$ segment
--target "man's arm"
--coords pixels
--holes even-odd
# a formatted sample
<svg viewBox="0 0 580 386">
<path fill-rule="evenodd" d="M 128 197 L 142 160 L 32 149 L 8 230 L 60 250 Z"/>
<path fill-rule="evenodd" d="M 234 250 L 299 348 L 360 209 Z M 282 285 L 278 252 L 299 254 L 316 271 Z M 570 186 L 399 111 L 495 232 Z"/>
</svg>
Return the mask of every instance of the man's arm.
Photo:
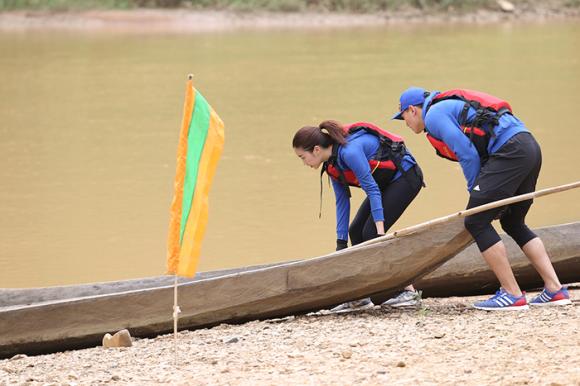
<svg viewBox="0 0 580 386">
<path fill-rule="evenodd" d="M 468 191 L 472 190 L 476 179 L 480 171 L 481 164 L 479 155 L 475 147 L 468 137 L 463 132 L 456 119 L 449 110 L 443 109 L 434 109 L 438 106 L 434 106 L 428 113 L 425 122 L 428 132 L 437 138 L 442 140 L 456 155 L 460 163 L 467 182 Z"/>
</svg>

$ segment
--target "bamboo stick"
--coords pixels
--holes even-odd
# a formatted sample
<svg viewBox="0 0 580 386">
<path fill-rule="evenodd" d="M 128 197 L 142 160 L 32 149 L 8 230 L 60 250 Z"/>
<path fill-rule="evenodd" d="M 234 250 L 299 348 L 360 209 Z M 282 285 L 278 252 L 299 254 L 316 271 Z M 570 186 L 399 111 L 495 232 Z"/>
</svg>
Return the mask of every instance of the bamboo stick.
<svg viewBox="0 0 580 386">
<path fill-rule="evenodd" d="M 503 206 L 531 199 L 548 195 L 573 189 L 580 187 L 580 181 L 570 183 L 558 186 L 520 195 L 500 200 L 476 207 L 460 211 L 453 214 L 435 219 L 416 225 L 405 228 L 364 242 L 356 245 L 350 248 L 356 248 L 370 245 L 406 235 L 422 230 L 427 229 L 437 224 L 443 223 L 451 219 L 465 217 Z"/>
</svg>

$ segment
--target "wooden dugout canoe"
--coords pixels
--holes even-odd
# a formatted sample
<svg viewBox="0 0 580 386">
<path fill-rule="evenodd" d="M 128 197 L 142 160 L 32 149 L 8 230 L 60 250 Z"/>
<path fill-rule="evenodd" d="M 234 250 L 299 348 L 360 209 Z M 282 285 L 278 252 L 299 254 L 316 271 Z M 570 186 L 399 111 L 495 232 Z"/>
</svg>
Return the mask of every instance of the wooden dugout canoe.
<svg viewBox="0 0 580 386">
<path fill-rule="evenodd" d="M 256 319 L 287 316 L 316 310 L 383 291 L 394 290 L 435 269 L 470 244 L 472 239 L 463 226 L 463 218 L 452 217 L 423 229 L 418 229 L 409 234 L 343 250 L 321 257 L 219 276 L 206 278 L 179 285 L 179 303 L 181 310 L 179 325 L 181 329 L 208 326 L 230 321 L 239 322 Z M 127 328 L 137 337 L 153 336 L 172 331 L 173 286 L 132 290 L 116 293 L 47 301 L 28 305 L 13 305 L 0 308 L 0 358 L 20 353 L 35 354 L 98 345 L 105 333 Z"/>
<path fill-rule="evenodd" d="M 132 307 L 139 310 L 139 314 L 151 319 L 157 311 L 166 320 L 153 327 L 127 319 L 132 324 L 123 324 L 123 318 L 119 317 L 105 329 L 90 336 L 85 333 L 66 334 L 60 339 L 27 341 L 27 336 L 21 336 L 21 342 L 7 341 L 3 333 L 0 337 L 0 356 L 8 356 L 20 352 L 39 353 L 98 344 L 103 334 L 127 327 L 137 336 L 148 336 L 170 331 L 173 276 L 161 276 L 149 278 L 71 286 L 28 289 L 0 289 L 0 329 L 4 328 L 3 316 L 9 310 L 14 315 L 28 313 L 28 318 L 40 316 L 45 312 L 53 315 L 59 310 L 64 310 L 64 319 L 70 319 L 67 313 L 81 312 L 75 310 L 75 304 L 81 304 L 83 308 L 89 307 L 92 301 L 100 305 L 92 315 L 97 321 L 119 310 L 112 307 L 104 314 L 110 300 L 118 307 L 123 307 L 124 302 L 138 301 L 143 305 Z M 239 298 L 237 305 L 224 304 L 229 310 L 216 309 L 214 317 L 186 311 L 191 303 L 189 296 L 196 296 L 197 287 L 190 285 L 194 282 L 201 282 L 203 291 L 217 291 L 223 288 L 236 291 L 228 282 L 251 283 L 251 278 L 272 277 L 277 274 L 273 270 L 284 269 L 288 279 L 296 267 L 288 267 L 305 263 L 309 261 L 291 262 L 199 273 L 194 280 L 181 278 L 179 291 L 180 303 L 184 315 L 190 315 L 189 321 L 180 320 L 180 328 L 193 328 L 228 321 L 233 322 L 259 318 L 281 316 L 323 308 L 343 301 L 323 299 L 312 305 L 312 299 L 306 306 L 283 304 L 277 309 L 270 304 L 284 296 L 267 294 L 256 300 L 256 296 L 245 302 Z M 498 286 L 497 281 L 481 257 L 476 246 L 472 244 L 435 270 L 417 281 L 416 286 L 424 291 L 424 296 L 458 296 L 494 292 Z M 543 240 L 562 282 L 580 282 L 580 222 L 534 229 Z M 521 251 L 513 241 L 504 235 L 504 239 L 515 275 L 523 289 L 535 288 L 542 285 L 541 280 Z M 372 297 L 375 302 L 383 301 L 402 285 L 394 286 L 390 284 L 389 289 Z M 345 259 L 352 260 L 347 265 L 358 262 L 359 257 L 342 253 L 342 259 L 335 263 L 344 267 Z M 146 301 L 165 303 L 148 310 Z M 341 253 L 335 253 L 312 261 L 330 259 Z M 228 295 L 224 292 L 221 297 L 211 298 L 220 301 Z M 77 326 L 82 332 L 82 321 L 76 320 Z M 464 242 L 461 236 L 457 240 L 457 247 Z M 353 283 L 349 278 L 350 285 L 358 288 L 359 283 Z M 27 328 L 38 328 L 30 321 Z M 288 306 L 293 307 L 297 311 L 285 311 Z M 333 298 L 344 297 L 343 290 L 339 294 Z M 262 302 L 268 309 L 260 310 Z M 302 275 L 312 270 L 312 266 L 309 271 L 301 270 Z M 316 275 L 311 284 L 316 285 Z M 242 288 L 252 293 L 252 288 Z M 250 300 L 254 303 L 249 307 Z"/>
<path fill-rule="evenodd" d="M 472 244 L 440 267 L 421 278 L 414 284 L 423 291 L 423 297 L 466 296 L 491 293 L 496 290 L 499 284 L 479 253 L 476 245 Z M 168 286 L 173 285 L 174 276 L 162 275 L 162 276 L 98 283 L 40 288 L 22 289 L 0 289 L 0 311 L 3 307 L 29 305 L 37 303 L 101 295 Z M 537 228 L 533 230 L 543 241 L 561 281 L 565 283 L 580 282 L 580 222 Z M 520 249 L 510 237 L 501 235 L 507 249 L 510 262 L 520 285 L 523 289 L 533 289 L 542 286 L 541 279 Z M 259 265 L 197 273 L 195 279 L 179 278 L 179 283 L 183 284 L 206 279 L 292 263 L 297 261 Z M 382 293 L 373 297 L 377 302 L 391 294 Z"/>
</svg>

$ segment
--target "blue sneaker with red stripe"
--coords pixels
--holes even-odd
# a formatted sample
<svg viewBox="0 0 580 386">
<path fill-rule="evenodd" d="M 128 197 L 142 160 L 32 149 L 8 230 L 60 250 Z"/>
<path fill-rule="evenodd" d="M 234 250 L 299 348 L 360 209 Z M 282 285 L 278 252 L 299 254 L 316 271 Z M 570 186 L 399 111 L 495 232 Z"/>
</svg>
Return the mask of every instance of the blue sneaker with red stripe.
<svg viewBox="0 0 580 386">
<path fill-rule="evenodd" d="M 519 297 L 512 295 L 507 292 L 501 287 L 495 294 L 495 295 L 488 299 L 474 303 L 473 307 L 477 309 L 483 310 L 496 311 L 509 311 L 524 310 L 529 309 L 526 298 L 524 292 L 521 297 Z"/>
<path fill-rule="evenodd" d="M 537 296 L 531 300 L 530 305 L 537 306 L 567 305 L 571 304 L 569 293 L 566 287 L 562 287 L 561 289 L 553 293 L 544 288 L 542 292 Z"/>
</svg>

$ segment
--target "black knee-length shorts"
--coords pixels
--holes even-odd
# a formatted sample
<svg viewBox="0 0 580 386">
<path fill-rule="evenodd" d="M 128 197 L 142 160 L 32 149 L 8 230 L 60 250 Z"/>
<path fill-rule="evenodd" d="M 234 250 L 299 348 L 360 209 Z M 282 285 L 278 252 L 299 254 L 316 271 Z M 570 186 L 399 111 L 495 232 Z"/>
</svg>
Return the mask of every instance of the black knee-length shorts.
<svg viewBox="0 0 580 386">
<path fill-rule="evenodd" d="M 487 161 L 482 167 L 470 195 L 467 209 L 498 200 L 535 191 L 537 180 L 541 169 L 542 159 L 540 146 L 529 132 L 521 132 L 512 137 L 495 153 L 491 155 Z M 503 229 L 521 246 L 536 236 L 525 224 L 525 218 L 532 204 L 533 200 L 527 200 L 503 207 L 489 210 L 466 218 L 465 223 L 466 227 L 470 231 L 482 252 L 500 240 L 499 236 L 490 224 L 495 218 L 499 218 Z"/>
</svg>

